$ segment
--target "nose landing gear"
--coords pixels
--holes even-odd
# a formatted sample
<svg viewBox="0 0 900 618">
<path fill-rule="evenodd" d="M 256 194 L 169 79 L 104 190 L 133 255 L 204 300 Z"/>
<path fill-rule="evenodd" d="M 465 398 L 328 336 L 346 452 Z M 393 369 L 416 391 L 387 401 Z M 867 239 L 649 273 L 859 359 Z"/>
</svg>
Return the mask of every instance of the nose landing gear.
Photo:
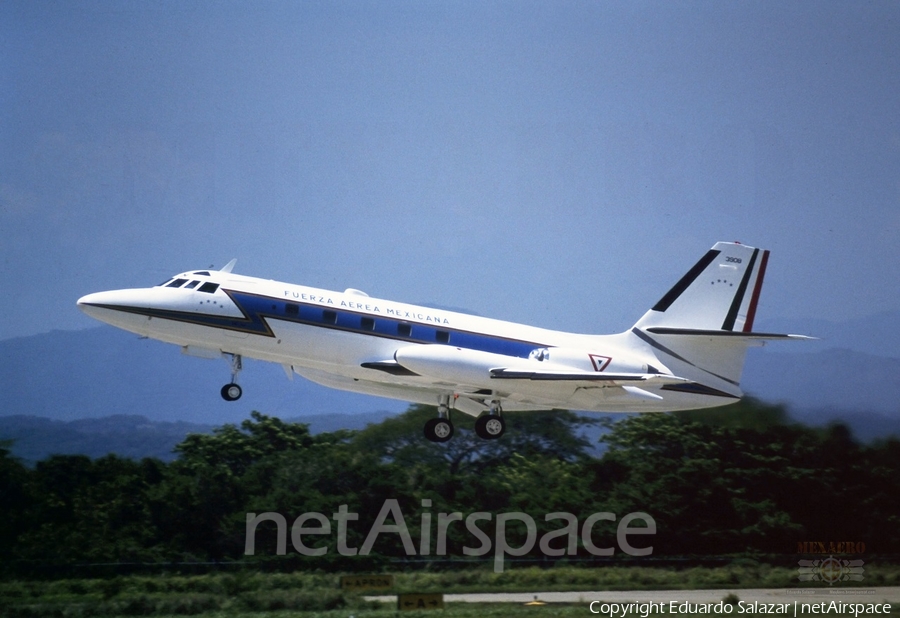
<svg viewBox="0 0 900 618">
<path fill-rule="evenodd" d="M 242 394 L 242 388 L 238 384 L 234 383 L 230 383 L 223 386 L 220 392 L 223 399 L 227 401 L 234 401 L 240 398 Z"/>
<path fill-rule="evenodd" d="M 220 392 L 223 399 L 227 401 L 236 401 L 242 396 L 242 388 L 236 383 L 238 375 L 242 369 L 242 356 L 237 354 L 231 354 L 232 375 L 231 382 L 223 386 Z"/>
</svg>

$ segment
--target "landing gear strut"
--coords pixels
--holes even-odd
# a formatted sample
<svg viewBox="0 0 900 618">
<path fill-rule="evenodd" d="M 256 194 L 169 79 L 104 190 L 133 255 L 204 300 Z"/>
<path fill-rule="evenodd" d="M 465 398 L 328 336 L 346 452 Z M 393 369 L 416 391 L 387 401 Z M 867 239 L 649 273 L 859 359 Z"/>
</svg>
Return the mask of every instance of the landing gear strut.
<svg viewBox="0 0 900 618">
<path fill-rule="evenodd" d="M 491 440 L 500 438 L 505 431 L 505 422 L 502 416 L 502 411 L 499 400 L 491 401 L 490 412 L 477 418 L 475 425 L 476 434 L 483 439 Z"/>
<path fill-rule="evenodd" d="M 234 353 L 231 357 L 232 375 L 231 382 L 222 387 L 221 392 L 221 397 L 227 401 L 234 401 L 240 398 L 242 394 L 242 388 L 236 383 L 238 375 L 242 369 L 242 356 Z"/>
<path fill-rule="evenodd" d="M 454 432 L 454 428 L 450 418 L 449 395 L 441 395 L 438 410 L 438 417 L 430 419 L 425 425 L 424 430 L 424 434 L 427 439 L 432 442 L 441 443 L 449 441 L 452 437 Z"/>
</svg>

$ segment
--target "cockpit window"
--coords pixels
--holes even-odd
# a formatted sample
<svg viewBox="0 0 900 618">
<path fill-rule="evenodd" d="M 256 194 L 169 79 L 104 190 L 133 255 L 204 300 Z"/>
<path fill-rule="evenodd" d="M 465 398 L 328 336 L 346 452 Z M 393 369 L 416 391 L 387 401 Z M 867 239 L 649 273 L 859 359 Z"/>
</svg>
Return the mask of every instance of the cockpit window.
<svg viewBox="0 0 900 618">
<path fill-rule="evenodd" d="M 168 283 L 172 281 L 172 279 L 167 279 L 167 280 L 159 284 L 157 287 L 165 287 Z"/>
<path fill-rule="evenodd" d="M 220 285 L 211 282 L 207 282 L 198 288 L 198 291 L 208 293 L 215 293 Z"/>
<path fill-rule="evenodd" d="M 207 271 L 198 271 L 191 273 L 195 275 L 206 276 L 210 276 L 210 273 Z"/>
<path fill-rule="evenodd" d="M 193 280 L 185 286 L 185 289 L 192 289 L 199 285 L 200 281 L 196 280 Z"/>
<path fill-rule="evenodd" d="M 166 287 L 171 287 L 176 288 L 180 287 L 189 280 L 182 278 L 177 278 L 179 279 L 175 279 L 166 285 Z"/>
</svg>

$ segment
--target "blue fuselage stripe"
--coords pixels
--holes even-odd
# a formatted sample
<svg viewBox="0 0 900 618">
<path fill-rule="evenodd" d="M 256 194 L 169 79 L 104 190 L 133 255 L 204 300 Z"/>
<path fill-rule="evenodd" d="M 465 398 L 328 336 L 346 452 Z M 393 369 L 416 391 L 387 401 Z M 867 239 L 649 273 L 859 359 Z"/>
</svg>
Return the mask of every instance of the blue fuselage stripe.
<svg viewBox="0 0 900 618">
<path fill-rule="evenodd" d="M 223 289 L 236 306 L 244 314 L 242 318 L 195 312 L 147 307 L 136 307 L 116 305 L 99 305 L 110 309 L 203 326 L 242 332 L 268 337 L 275 337 L 267 319 L 272 319 L 310 326 L 414 343 L 451 345 L 462 348 L 523 358 L 527 358 L 535 348 L 551 347 L 545 344 L 456 329 L 443 325 L 434 325 L 313 304 L 283 300 L 267 296 Z"/>
<path fill-rule="evenodd" d="M 517 357 L 526 358 L 535 348 L 544 347 L 543 344 L 454 329 L 444 325 L 434 325 L 300 302 L 278 300 L 270 297 L 226 290 L 239 309 L 255 323 L 254 316 L 258 316 L 260 322 L 265 323 L 265 318 L 269 318 L 365 335 L 418 343 L 439 343 L 469 349 Z M 296 313 L 291 313 L 290 307 L 296 307 Z"/>
</svg>

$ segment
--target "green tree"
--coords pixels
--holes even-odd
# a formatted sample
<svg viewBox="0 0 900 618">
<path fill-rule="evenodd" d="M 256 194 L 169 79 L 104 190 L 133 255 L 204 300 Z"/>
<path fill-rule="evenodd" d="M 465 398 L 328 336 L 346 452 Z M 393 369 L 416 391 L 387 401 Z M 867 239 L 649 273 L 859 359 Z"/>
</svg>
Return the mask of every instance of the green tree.
<svg viewBox="0 0 900 618">
<path fill-rule="evenodd" d="M 166 482 L 162 492 L 156 496 L 157 503 L 166 507 L 157 509 L 160 527 L 172 551 L 189 558 L 220 559 L 239 556 L 238 551 L 243 549 L 243 541 L 238 542 L 238 535 L 243 533 L 244 516 L 254 497 L 266 495 L 272 485 L 272 478 L 255 470 L 259 468 L 271 471 L 276 468 L 276 463 L 289 455 L 342 440 L 343 434 L 329 434 L 319 437 L 311 436 L 306 424 L 290 423 L 255 412 L 239 426 L 227 424 L 209 434 L 192 434 L 174 448 L 180 457 L 168 468 Z"/>
<path fill-rule="evenodd" d="M 477 472 L 509 461 L 514 454 L 529 457 L 543 455 L 570 461 L 584 458 L 590 445 L 578 432 L 581 428 L 597 422 L 568 411 L 557 410 L 509 413 L 505 415 L 507 430 L 500 440 L 483 440 L 474 433 L 474 418 L 459 412 L 452 413 L 455 430 L 453 439 L 445 443 L 432 443 L 423 438 L 424 423 L 438 414 L 434 406 L 417 404 L 411 406 L 406 412 L 360 431 L 352 439 L 352 443 L 361 449 L 378 454 L 386 460 L 409 466 L 423 465 L 444 468 L 451 474 Z"/>
<path fill-rule="evenodd" d="M 316 442 L 309 432 L 307 425 L 299 423 L 286 423 L 280 419 L 252 411 L 250 419 L 244 420 L 239 428 L 231 423 L 214 430 L 212 434 L 191 434 L 175 447 L 175 452 L 179 454 L 180 469 L 210 467 L 221 468 L 236 477 L 243 475 L 251 464 L 272 453 L 304 449 Z"/>
<path fill-rule="evenodd" d="M 897 487 L 889 471 L 897 472 L 895 446 L 864 447 L 855 442 L 845 426 L 837 425 L 821 430 L 790 423 L 783 409 L 750 399 L 713 415 L 710 411 L 630 417 L 612 425 L 604 440 L 610 447 L 600 462 L 593 466 L 594 487 L 620 511 L 645 510 L 658 518 L 660 551 L 673 553 L 794 552 L 798 541 L 813 539 L 864 539 L 880 527 L 871 514 L 873 508 L 885 515 L 897 501 L 882 486 Z M 896 539 L 896 533 L 882 535 Z"/>
<path fill-rule="evenodd" d="M 0 528 L 0 556 L 11 556 L 21 534 L 28 529 L 29 523 L 27 512 L 32 509 L 33 497 L 29 489 L 30 479 L 30 472 L 21 461 L 11 455 L 9 448 L 13 441 L 0 441 L 0 520 L 3 524 Z"/>
<path fill-rule="evenodd" d="M 28 530 L 20 535 L 16 553 L 19 558 L 42 559 L 65 563 L 83 561 L 107 562 L 154 559 L 152 549 L 158 541 L 158 532 L 154 524 L 148 497 L 152 487 L 163 480 L 158 469 L 166 464 L 155 460 L 136 461 L 112 455 L 93 460 L 83 456 L 55 455 L 38 463 L 31 477 L 31 492 L 33 497 L 25 513 L 29 521 Z"/>
</svg>

